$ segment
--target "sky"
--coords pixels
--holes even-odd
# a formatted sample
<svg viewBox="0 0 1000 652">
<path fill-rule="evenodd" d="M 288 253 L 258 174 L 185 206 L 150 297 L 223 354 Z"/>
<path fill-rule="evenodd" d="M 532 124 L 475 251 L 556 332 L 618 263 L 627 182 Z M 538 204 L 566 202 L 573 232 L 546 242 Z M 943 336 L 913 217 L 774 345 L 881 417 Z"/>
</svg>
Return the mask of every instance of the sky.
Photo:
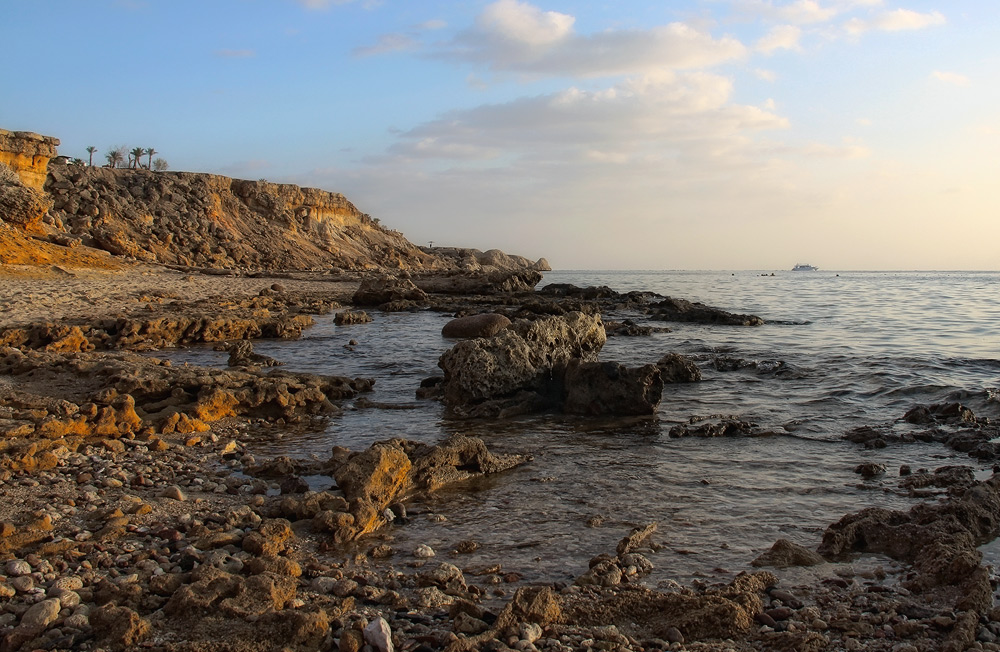
<svg viewBox="0 0 1000 652">
<path fill-rule="evenodd" d="M 832 270 L 998 270 L 1000 264 L 1000 4 L 994 0 L 701 0 L 596 2 L 551 0 L 0 0 L 5 30 L 5 63 L 0 68 L 0 127 L 60 137 L 59 154 L 87 159 L 85 148 L 153 147 L 172 169 L 298 184 L 342 193 L 359 208 L 416 243 L 493 249 L 548 260 L 554 269 L 722 269 L 783 270 L 803 262 Z"/>
</svg>

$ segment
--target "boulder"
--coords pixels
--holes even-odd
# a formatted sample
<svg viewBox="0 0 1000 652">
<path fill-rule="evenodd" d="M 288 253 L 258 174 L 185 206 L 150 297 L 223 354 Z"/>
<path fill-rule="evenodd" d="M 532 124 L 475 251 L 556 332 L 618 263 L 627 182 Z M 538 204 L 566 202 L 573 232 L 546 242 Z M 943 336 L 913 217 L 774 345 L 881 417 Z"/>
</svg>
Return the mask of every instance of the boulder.
<svg viewBox="0 0 1000 652">
<path fill-rule="evenodd" d="M 534 321 L 518 320 L 492 338 L 479 338 L 460 342 L 440 357 L 439 366 L 444 370 L 443 401 L 450 407 L 465 407 L 492 399 L 512 396 L 523 389 L 542 394 L 558 389 L 554 386 L 571 360 L 594 361 L 605 342 L 606 336 L 600 317 L 574 312 L 563 316 L 543 318 Z"/>
<path fill-rule="evenodd" d="M 41 233 L 41 223 L 44 216 L 53 207 L 53 201 L 42 192 L 23 184 L 17 175 L 13 173 L 9 167 L 0 163 L 0 221 L 5 221 L 29 232 Z"/>
<path fill-rule="evenodd" d="M 450 338 L 465 338 L 492 337 L 510 325 L 511 321 L 505 315 L 494 313 L 485 313 L 481 314 L 465 316 L 450 320 L 442 329 L 442 336 Z"/>
<path fill-rule="evenodd" d="M 694 362 L 687 358 L 676 353 L 669 353 L 661 358 L 656 364 L 660 371 L 664 383 L 689 383 L 701 381 L 702 377 L 700 370 Z"/>
<path fill-rule="evenodd" d="M 335 314 L 334 319 L 334 323 L 339 326 L 369 323 L 373 321 L 371 317 L 364 311 L 357 311 L 345 310 Z"/>
<path fill-rule="evenodd" d="M 661 398 L 663 386 L 660 370 L 656 365 L 650 364 L 635 368 L 629 368 L 614 362 L 584 362 L 574 359 L 567 365 L 564 380 L 566 394 L 562 410 L 567 413 L 595 416 L 606 415 L 639 415 L 655 413 Z"/>
<path fill-rule="evenodd" d="M 677 298 L 667 297 L 661 301 L 651 304 L 652 318 L 665 321 L 688 322 L 717 325 L 729 325 L 756 326 L 763 325 L 764 320 L 758 316 L 732 313 L 700 303 Z"/>
<path fill-rule="evenodd" d="M 352 301 L 355 305 L 370 306 L 377 306 L 383 304 L 402 300 L 423 302 L 427 300 L 427 294 L 415 285 L 410 279 L 385 276 L 364 279 L 353 296 Z"/>
<path fill-rule="evenodd" d="M 751 562 L 752 566 L 759 567 L 765 566 L 769 567 L 782 568 L 805 566 L 811 566 L 825 563 L 825 559 L 815 552 L 785 539 L 778 539 L 768 551 L 762 554 Z"/>
</svg>

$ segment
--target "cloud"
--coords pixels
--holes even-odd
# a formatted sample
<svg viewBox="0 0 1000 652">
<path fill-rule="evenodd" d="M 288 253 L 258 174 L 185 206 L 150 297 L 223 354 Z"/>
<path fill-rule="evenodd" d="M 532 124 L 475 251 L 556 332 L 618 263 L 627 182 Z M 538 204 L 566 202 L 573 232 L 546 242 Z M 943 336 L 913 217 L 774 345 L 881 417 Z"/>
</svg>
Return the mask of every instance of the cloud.
<svg viewBox="0 0 1000 652">
<path fill-rule="evenodd" d="M 446 21 L 438 19 L 431 19 L 415 26 L 415 29 L 419 31 L 429 31 L 438 30 L 446 28 L 449 25 Z"/>
<path fill-rule="evenodd" d="M 777 73 L 773 70 L 757 68 L 753 70 L 753 74 L 759 79 L 769 82 L 775 82 L 777 79 Z"/>
<path fill-rule="evenodd" d="M 971 80 L 966 76 L 958 73 L 945 71 L 933 71 L 930 75 L 932 79 L 955 86 L 966 87 L 971 84 Z"/>
<path fill-rule="evenodd" d="M 834 18 L 840 11 L 836 8 L 828 6 L 824 7 L 814 0 L 799 0 L 783 5 L 775 5 L 773 0 L 738 0 L 735 4 L 736 11 L 749 17 L 760 18 L 776 22 L 800 25 L 826 22 Z"/>
<path fill-rule="evenodd" d="M 464 31 L 434 55 L 439 58 L 483 64 L 494 70 L 545 76 L 599 77 L 644 74 L 666 70 L 702 68 L 745 57 L 748 49 L 733 37 L 713 38 L 709 33 L 683 23 L 673 23 L 647 29 L 609 30 L 587 35 L 574 32 L 575 17 L 565 14 L 542 10 L 530 4 L 516 0 L 499 0 L 485 7 L 474 27 Z"/>
<path fill-rule="evenodd" d="M 774 27 L 763 37 L 757 41 L 754 48 L 758 51 L 768 54 L 780 49 L 797 50 L 801 49 L 799 43 L 802 33 L 801 29 L 793 25 L 779 25 Z"/>
<path fill-rule="evenodd" d="M 213 53 L 218 57 L 229 58 L 250 58 L 256 55 L 255 51 L 251 49 L 223 49 L 221 50 L 217 50 Z"/>
<path fill-rule="evenodd" d="M 299 4 L 305 8 L 311 10 L 325 10 L 334 5 L 348 4 L 354 0 L 294 0 Z"/>
<path fill-rule="evenodd" d="M 939 12 L 923 13 L 905 9 L 896 10 L 883 12 L 869 19 L 853 18 L 847 21 L 844 26 L 848 34 L 856 36 L 866 32 L 875 30 L 882 31 L 892 31 L 915 30 L 945 24 L 946 20 L 943 14 Z"/>
<path fill-rule="evenodd" d="M 549 161 L 559 165 L 575 165 L 594 159 L 595 151 L 612 160 L 647 160 L 683 150 L 692 155 L 708 141 L 724 147 L 727 140 L 762 130 L 787 128 L 787 120 L 762 108 L 729 104 L 733 86 L 727 78 L 706 73 L 671 74 L 635 79 L 598 90 L 573 89 L 452 112 L 402 133 L 400 141 L 390 149 L 391 154 L 408 159 Z"/>
<path fill-rule="evenodd" d="M 352 52 L 355 56 L 362 57 L 378 55 L 393 52 L 414 50 L 420 47 L 420 42 L 408 35 L 398 33 L 382 34 L 374 45 L 354 48 Z"/>
</svg>

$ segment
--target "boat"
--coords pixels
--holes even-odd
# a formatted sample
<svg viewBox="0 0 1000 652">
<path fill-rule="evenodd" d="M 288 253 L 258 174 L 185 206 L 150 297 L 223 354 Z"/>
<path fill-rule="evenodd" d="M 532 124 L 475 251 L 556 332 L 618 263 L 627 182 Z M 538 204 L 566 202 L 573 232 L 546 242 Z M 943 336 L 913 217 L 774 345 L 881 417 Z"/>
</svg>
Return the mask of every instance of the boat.
<svg viewBox="0 0 1000 652">
<path fill-rule="evenodd" d="M 795 265 L 792 269 L 792 271 L 818 271 L 818 267 L 812 266 L 813 265 L 799 263 Z"/>
</svg>

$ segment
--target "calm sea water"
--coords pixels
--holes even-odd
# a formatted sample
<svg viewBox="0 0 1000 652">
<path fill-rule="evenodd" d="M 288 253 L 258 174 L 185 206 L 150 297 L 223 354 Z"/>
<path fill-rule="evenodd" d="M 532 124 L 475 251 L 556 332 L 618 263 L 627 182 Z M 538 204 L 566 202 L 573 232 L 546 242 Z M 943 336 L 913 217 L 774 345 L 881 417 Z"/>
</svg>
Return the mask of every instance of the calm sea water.
<svg viewBox="0 0 1000 652">
<path fill-rule="evenodd" d="M 610 550 L 634 526 L 657 520 L 663 549 L 655 555 L 655 579 L 728 578 L 781 537 L 815 548 L 826 525 L 866 506 L 907 508 L 913 501 L 897 487 L 899 465 L 930 469 L 959 462 L 987 472 L 989 467 L 936 444 L 901 444 L 869 451 L 841 439 L 850 428 L 894 422 L 916 404 L 960 400 L 981 416 L 1000 417 L 1000 273 L 922 272 L 779 272 L 774 276 L 751 272 L 618 272 L 560 271 L 547 273 L 539 287 L 555 282 L 607 286 L 619 291 L 646 290 L 764 317 L 769 323 L 755 328 L 649 322 L 673 330 L 648 337 L 609 338 L 600 358 L 632 365 L 654 362 L 669 351 L 695 358 L 704 375 L 703 383 L 667 386 L 657 416 L 638 419 L 596 419 L 547 415 L 491 423 L 445 420 L 440 404 L 414 399 L 419 380 L 437 373 L 437 357 L 451 345 L 439 333 L 448 316 L 435 313 L 373 314 L 375 323 L 337 327 L 325 316 L 297 342 L 259 342 L 256 351 L 282 359 L 290 370 L 377 378 L 373 400 L 410 407 L 402 410 L 351 409 L 321 433 L 288 433 L 270 444 L 267 453 L 326 458 L 334 444 L 359 449 L 386 438 L 403 437 L 435 443 L 453 432 L 479 436 L 494 450 L 534 454 L 532 463 L 469 487 L 442 493 L 421 506 L 416 517 L 386 535 L 404 556 L 419 543 L 430 544 L 444 559 L 457 542 L 470 538 L 481 544 L 479 551 L 459 558 L 462 565 L 500 562 L 531 580 L 568 580 L 585 571 L 588 558 Z M 775 434 L 765 437 L 671 439 L 672 425 L 722 414 L 750 421 Z M 853 469 L 864 460 L 886 464 L 888 474 L 863 482 Z M 225 363 L 219 353 L 187 352 L 192 362 Z M 718 357 L 743 360 L 739 371 L 718 371 L 714 365 Z M 603 315 L 606 319 L 643 318 L 624 313 Z M 593 516 L 604 520 L 598 528 L 586 525 Z"/>
</svg>

